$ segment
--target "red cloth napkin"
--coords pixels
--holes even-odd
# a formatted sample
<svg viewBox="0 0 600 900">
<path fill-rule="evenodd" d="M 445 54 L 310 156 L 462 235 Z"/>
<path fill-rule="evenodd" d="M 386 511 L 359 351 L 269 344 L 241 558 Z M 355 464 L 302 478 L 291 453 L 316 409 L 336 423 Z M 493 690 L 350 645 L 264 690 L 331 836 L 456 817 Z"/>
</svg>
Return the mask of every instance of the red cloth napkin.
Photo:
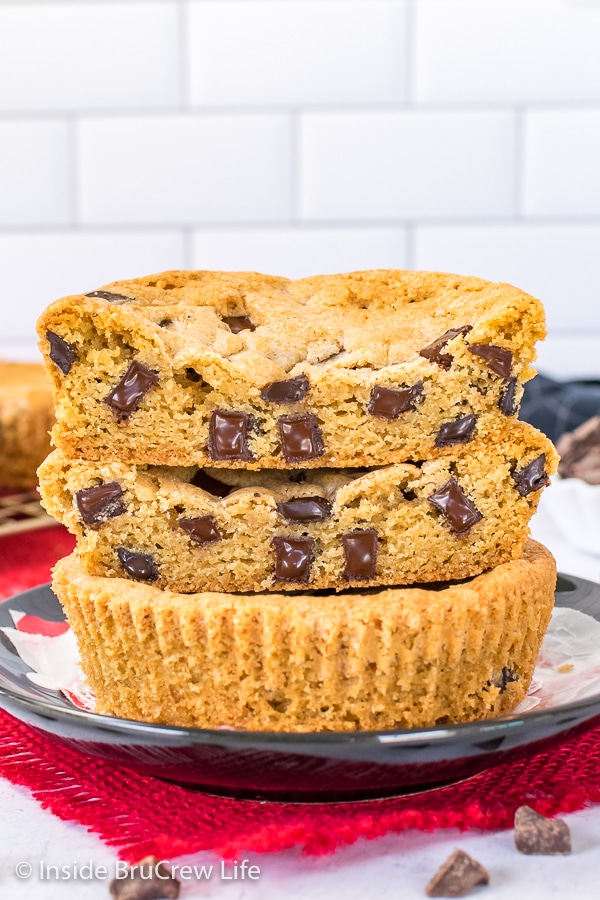
<svg viewBox="0 0 600 900">
<path fill-rule="evenodd" d="M 570 738 L 557 750 L 535 755 L 519 763 L 501 766 L 459 784 L 413 797 L 356 803 L 318 804 L 290 804 L 217 798 L 132 773 L 84 755 L 33 730 L 0 711 L 0 776 L 29 789 L 42 806 L 62 819 L 80 823 L 116 850 L 121 858 L 133 863 L 151 853 L 162 859 L 209 849 L 229 858 L 244 850 L 273 852 L 299 845 L 310 854 L 325 854 L 362 837 L 373 838 L 411 828 L 431 832 L 441 827 L 493 829 L 512 827 L 515 809 L 524 803 L 547 815 L 570 812 L 600 801 L 600 725 L 582 737 Z M 0 541 L 0 597 L 48 580 L 50 564 L 73 547 L 73 539 L 58 527 Z"/>
</svg>

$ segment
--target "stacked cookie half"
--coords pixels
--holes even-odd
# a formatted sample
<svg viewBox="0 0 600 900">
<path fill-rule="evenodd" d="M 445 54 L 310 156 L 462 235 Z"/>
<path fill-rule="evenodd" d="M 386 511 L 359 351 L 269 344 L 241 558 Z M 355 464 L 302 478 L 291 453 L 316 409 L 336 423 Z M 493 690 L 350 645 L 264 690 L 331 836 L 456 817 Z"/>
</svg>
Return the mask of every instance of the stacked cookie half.
<svg viewBox="0 0 600 900">
<path fill-rule="evenodd" d="M 39 470 L 43 502 L 48 511 L 77 535 L 77 551 L 55 568 L 54 586 L 79 642 L 84 670 L 104 712 L 146 721 L 195 726 L 304 731 L 411 727 L 497 715 L 513 708 L 525 694 L 553 603 L 555 565 L 548 551 L 528 540 L 528 523 L 558 461 L 546 437 L 516 419 L 523 383 L 534 374 L 535 342 L 544 336 L 543 308 L 537 300 L 510 286 L 450 275 L 386 270 L 292 280 L 249 273 L 173 272 L 116 284 L 52 304 L 39 320 L 39 333 L 56 400 L 55 450 Z"/>
</svg>

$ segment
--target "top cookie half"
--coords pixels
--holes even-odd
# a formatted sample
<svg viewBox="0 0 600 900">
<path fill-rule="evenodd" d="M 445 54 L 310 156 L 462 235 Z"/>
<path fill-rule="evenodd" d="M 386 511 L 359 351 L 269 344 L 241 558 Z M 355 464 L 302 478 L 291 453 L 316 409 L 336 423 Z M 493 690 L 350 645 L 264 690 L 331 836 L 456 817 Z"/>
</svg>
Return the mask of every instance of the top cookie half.
<svg viewBox="0 0 600 900">
<path fill-rule="evenodd" d="M 51 304 L 38 321 L 41 346 L 53 384 L 57 420 L 52 439 L 65 453 L 97 460 L 115 459 L 141 464 L 270 468 L 375 465 L 444 455 L 455 444 L 500 435 L 519 406 L 523 382 L 534 376 L 535 342 L 546 335 L 542 303 L 510 285 L 439 273 L 380 270 L 291 280 L 252 273 L 177 271 L 112 284 L 87 294 L 68 297 Z"/>
</svg>

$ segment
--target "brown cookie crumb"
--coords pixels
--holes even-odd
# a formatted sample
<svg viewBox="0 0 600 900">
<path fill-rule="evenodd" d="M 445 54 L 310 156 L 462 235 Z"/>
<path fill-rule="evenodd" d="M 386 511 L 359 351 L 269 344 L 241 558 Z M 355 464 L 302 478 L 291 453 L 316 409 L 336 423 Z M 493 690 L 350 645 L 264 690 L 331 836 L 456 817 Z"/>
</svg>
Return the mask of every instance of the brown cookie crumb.
<svg viewBox="0 0 600 900">
<path fill-rule="evenodd" d="M 515 813 L 515 826 L 514 837 L 516 849 L 521 853 L 531 855 L 566 855 L 571 853 L 571 842 L 569 826 L 563 820 L 547 818 L 527 806 L 520 806 Z"/>
<path fill-rule="evenodd" d="M 110 895 L 117 900 L 168 900 L 179 897 L 180 887 L 179 881 L 172 876 L 167 868 L 155 856 L 148 856 L 141 860 L 130 868 L 130 872 L 126 877 L 113 879 L 109 885 Z"/>
<path fill-rule="evenodd" d="M 456 849 L 438 870 L 429 882 L 426 888 L 426 894 L 430 897 L 462 897 L 470 893 L 475 886 L 482 884 L 489 884 L 489 874 L 483 866 L 463 851 Z"/>
</svg>

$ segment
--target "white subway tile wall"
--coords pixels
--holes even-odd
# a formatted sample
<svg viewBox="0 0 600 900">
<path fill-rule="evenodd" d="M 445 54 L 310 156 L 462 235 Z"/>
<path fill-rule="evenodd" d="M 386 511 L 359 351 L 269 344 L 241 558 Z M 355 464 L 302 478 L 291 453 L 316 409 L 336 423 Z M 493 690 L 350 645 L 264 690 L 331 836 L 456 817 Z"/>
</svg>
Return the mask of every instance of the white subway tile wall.
<svg viewBox="0 0 600 900">
<path fill-rule="evenodd" d="M 35 358 L 34 320 L 54 297 L 96 288 L 109 281 L 174 267 L 254 269 L 290 276 L 378 267 L 445 269 L 515 283 L 546 301 L 550 334 L 539 359 L 545 372 L 559 376 L 600 376 L 600 302 L 597 273 L 600 239 L 600 0 L 56 0 L 0 0 L 0 357 Z"/>
</svg>

